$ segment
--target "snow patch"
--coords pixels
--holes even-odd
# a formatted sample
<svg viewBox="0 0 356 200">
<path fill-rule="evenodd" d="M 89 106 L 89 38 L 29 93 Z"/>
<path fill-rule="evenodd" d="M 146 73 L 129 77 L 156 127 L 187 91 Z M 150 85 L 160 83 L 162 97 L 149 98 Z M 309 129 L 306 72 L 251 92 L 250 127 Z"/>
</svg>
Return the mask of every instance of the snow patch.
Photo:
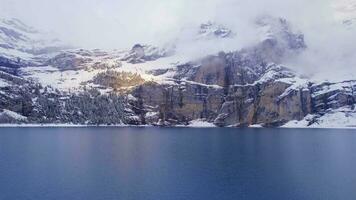
<svg viewBox="0 0 356 200">
<path fill-rule="evenodd" d="M 9 85 L 5 80 L 1 79 L 0 80 L 0 88 L 9 86 Z"/>
<path fill-rule="evenodd" d="M 295 77 L 291 78 L 284 78 L 276 80 L 279 82 L 283 82 L 289 84 L 291 84 L 291 86 L 286 89 L 278 98 L 278 99 L 282 99 L 286 97 L 294 91 L 303 90 L 308 90 L 308 86 L 309 82 L 307 79 L 303 79 L 298 77 Z"/>
<path fill-rule="evenodd" d="M 353 109 L 349 107 L 343 107 L 338 109 L 332 110 L 330 110 L 325 114 L 321 116 L 315 115 L 307 115 L 303 120 L 299 121 L 294 120 L 289 122 L 283 126 L 281 127 L 286 128 L 356 128 L 356 109 Z"/>
<path fill-rule="evenodd" d="M 253 124 L 255 125 L 250 125 L 249 128 L 263 128 L 263 126 L 259 124 Z"/>
<path fill-rule="evenodd" d="M 6 116 L 18 121 L 27 121 L 27 117 L 24 116 L 12 111 L 5 109 L 4 108 L 3 112 L 0 113 L 0 117 L 5 116 Z"/>
<path fill-rule="evenodd" d="M 189 123 L 190 124 L 185 127 L 188 127 L 204 128 L 208 128 L 217 127 L 212 123 L 208 122 L 203 119 L 196 119 L 198 120 L 194 120 Z"/>
</svg>

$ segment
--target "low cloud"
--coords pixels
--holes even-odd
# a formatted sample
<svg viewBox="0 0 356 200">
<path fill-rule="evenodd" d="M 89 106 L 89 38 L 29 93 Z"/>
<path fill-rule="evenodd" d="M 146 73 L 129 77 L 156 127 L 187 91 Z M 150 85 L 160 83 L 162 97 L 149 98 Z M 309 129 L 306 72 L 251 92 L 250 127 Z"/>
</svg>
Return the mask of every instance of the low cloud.
<svg viewBox="0 0 356 200">
<path fill-rule="evenodd" d="M 315 77 L 331 78 L 331 76 L 356 77 L 356 45 L 355 29 L 348 29 L 340 22 L 350 16 L 356 16 L 355 0 L 253 0 L 249 1 L 243 0 L 134 0 L 127 1 L 121 0 L 55 0 L 51 1 L 45 0 L 0 0 L 0 12 L 3 16 L 20 18 L 27 23 L 45 30 L 56 32 L 60 38 L 74 45 L 87 48 L 97 48 L 116 49 L 129 48 L 136 43 L 144 43 L 161 45 L 178 37 L 184 27 L 193 27 L 209 20 L 224 24 L 234 30 L 238 35 L 238 39 L 221 45 L 219 48 L 238 48 L 253 39 L 255 33 L 251 27 L 251 23 L 256 16 L 264 14 L 288 19 L 296 30 L 303 32 L 309 49 L 297 59 L 289 61 L 296 70 Z M 209 46 L 200 49 L 208 49 L 214 44 L 206 44 Z"/>
</svg>

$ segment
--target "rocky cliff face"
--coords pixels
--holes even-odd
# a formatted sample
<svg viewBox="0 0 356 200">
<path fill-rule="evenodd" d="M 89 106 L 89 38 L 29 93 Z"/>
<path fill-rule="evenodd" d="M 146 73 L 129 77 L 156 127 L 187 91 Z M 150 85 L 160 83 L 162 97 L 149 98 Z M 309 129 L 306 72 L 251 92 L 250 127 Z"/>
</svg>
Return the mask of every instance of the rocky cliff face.
<svg viewBox="0 0 356 200">
<path fill-rule="evenodd" d="M 224 96 L 223 89 L 219 87 L 214 87 L 192 83 L 178 81 L 174 84 L 166 85 L 165 84 L 149 83 L 136 87 L 131 93 L 134 98 L 131 103 L 136 108 L 136 112 L 140 117 L 143 124 L 168 125 L 175 125 L 180 124 L 185 125 L 195 119 L 205 119 L 209 121 L 213 121 L 217 115 L 222 104 Z"/>
<path fill-rule="evenodd" d="M 245 127 L 256 125 L 267 127 L 289 126 L 303 123 L 303 126 L 311 126 L 326 121 L 326 116 L 342 113 L 347 119 L 355 117 L 356 89 L 356 81 L 351 80 L 337 83 L 327 82 L 318 83 L 301 76 L 284 64 L 286 59 L 298 55 L 307 48 L 303 34 L 292 31 L 287 20 L 265 16 L 256 20 L 255 25 L 261 32 L 260 40 L 251 45 L 235 51 L 215 53 L 205 57 L 186 61 L 172 49 L 159 48 L 148 45 L 136 45 L 130 50 L 109 52 L 98 50 L 86 50 L 82 49 L 61 51 L 54 54 L 45 54 L 40 56 L 33 54 L 27 60 L 13 56 L 0 57 L 0 123 L 62 123 L 85 124 L 121 124 L 166 126 L 187 125 L 196 120 L 205 121 L 220 127 Z M 223 26 L 209 23 L 201 25 L 199 35 L 217 40 L 236 37 L 235 33 Z"/>
<path fill-rule="evenodd" d="M 269 36 L 254 46 L 230 53 L 222 52 L 214 56 L 209 56 L 198 61 L 178 66 L 173 79 L 175 84 L 167 85 L 149 83 L 135 88 L 132 93 L 140 106 L 139 112 L 143 123 L 166 124 L 185 124 L 194 119 L 204 119 L 213 123 L 218 126 L 249 126 L 255 124 L 262 124 L 266 126 L 279 126 L 294 119 L 302 120 L 312 109 L 311 93 L 306 80 L 298 79 L 292 71 L 279 65 L 286 55 L 297 54 L 306 47 L 304 42 L 303 35 L 291 33 L 286 21 L 282 19 L 276 19 L 274 26 L 269 29 Z M 267 22 L 259 20 L 258 25 L 264 26 L 271 25 Z M 156 117 L 151 120 L 151 113 L 156 113 Z M 147 112 L 150 118 L 146 121 Z"/>
<path fill-rule="evenodd" d="M 131 93 L 140 108 L 138 113 L 142 116 L 143 123 L 164 124 L 185 124 L 194 119 L 204 119 L 218 126 L 247 126 L 255 124 L 262 124 L 266 126 L 279 126 L 291 120 L 297 119 L 301 120 L 312 111 L 312 98 L 310 89 L 307 80 L 297 79 L 293 73 L 284 67 L 273 65 L 263 67 L 265 70 L 264 74 L 258 78 L 257 74 L 251 74 L 248 72 L 240 69 L 245 76 L 238 76 L 239 79 L 231 79 L 232 73 L 226 73 L 226 65 L 222 65 L 221 69 L 214 67 L 214 71 L 208 71 L 204 74 L 199 70 L 194 71 L 196 76 L 190 77 L 195 81 L 185 80 L 176 80 L 175 84 L 165 85 L 152 83 L 148 83 L 137 87 Z M 150 118 L 152 113 L 156 113 L 156 118 L 148 120 L 145 117 L 149 113 Z M 236 84 L 228 84 L 231 80 L 236 81 Z"/>
</svg>

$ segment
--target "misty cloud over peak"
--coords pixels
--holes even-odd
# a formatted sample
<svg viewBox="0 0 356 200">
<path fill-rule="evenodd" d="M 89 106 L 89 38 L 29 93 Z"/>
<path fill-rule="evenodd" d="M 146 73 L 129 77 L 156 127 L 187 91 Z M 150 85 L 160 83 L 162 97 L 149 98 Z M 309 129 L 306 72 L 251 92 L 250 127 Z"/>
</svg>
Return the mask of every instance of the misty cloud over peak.
<svg viewBox="0 0 356 200">
<path fill-rule="evenodd" d="M 117 48 L 128 47 L 136 43 L 159 43 L 175 36 L 172 35 L 179 33 L 180 29 L 186 26 L 197 26 L 210 20 L 224 25 L 241 33 L 256 16 L 264 14 L 288 19 L 297 26 L 312 26 L 334 20 L 334 1 L 340 2 L 336 0 L 294 0 L 290 1 L 276 0 L 267 0 L 263 1 L 255 0 L 250 1 L 240 0 L 199 0 L 195 1 L 183 0 L 134 0 L 128 1 L 118 0 L 56 0 L 52 1 L 42 0 L 0 0 L 2 16 L 19 18 L 25 22 L 41 29 L 53 31 L 59 34 L 62 38 L 80 46 L 96 48 Z"/>
<path fill-rule="evenodd" d="M 269 16 L 286 19 L 293 32 L 302 32 L 308 49 L 296 59 L 287 61 L 298 70 L 315 76 L 328 77 L 331 73 L 334 77 L 338 76 L 335 71 L 340 72 L 340 76 L 356 76 L 356 36 L 356 0 L 253 0 L 249 1 L 241 0 L 134 0 L 127 1 L 121 0 L 26 0 L 0 0 L 0 17 L 20 19 L 26 23 L 41 30 L 48 30 L 56 33 L 60 39 L 74 46 L 86 48 L 121 49 L 128 49 L 138 43 L 162 46 L 173 43 L 178 46 L 178 50 L 194 56 L 198 53 L 202 55 L 220 50 L 230 51 L 239 49 L 255 42 L 266 36 L 260 29 L 256 29 L 256 19 L 262 16 Z M 200 25 L 209 21 L 221 27 L 222 34 L 229 32 L 229 37 L 212 37 L 208 40 L 197 40 Z M 214 29 L 212 35 L 207 31 L 207 35 L 214 36 Z"/>
</svg>

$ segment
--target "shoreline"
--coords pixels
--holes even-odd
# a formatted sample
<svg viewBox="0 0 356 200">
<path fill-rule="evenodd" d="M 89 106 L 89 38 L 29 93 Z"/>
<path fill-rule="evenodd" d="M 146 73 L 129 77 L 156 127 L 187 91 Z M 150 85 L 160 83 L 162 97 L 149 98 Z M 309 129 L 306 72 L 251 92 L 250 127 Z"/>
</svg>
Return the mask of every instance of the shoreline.
<svg viewBox="0 0 356 200">
<path fill-rule="evenodd" d="M 70 124 L 0 124 L 0 128 L 88 128 L 92 127 L 109 128 L 109 127 L 114 128 L 126 128 L 130 127 L 135 128 L 155 128 L 153 127 L 160 128 L 234 128 L 238 129 L 243 128 L 267 129 L 271 129 L 271 128 L 259 127 L 253 125 L 249 127 L 224 127 L 210 126 L 188 125 L 166 126 L 144 125 L 130 125 L 126 124 L 108 125 L 92 125 Z M 303 127 L 297 126 L 295 127 L 276 127 L 272 128 L 273 129 L 356 129 L 356 127 Z"/>
</svg>

